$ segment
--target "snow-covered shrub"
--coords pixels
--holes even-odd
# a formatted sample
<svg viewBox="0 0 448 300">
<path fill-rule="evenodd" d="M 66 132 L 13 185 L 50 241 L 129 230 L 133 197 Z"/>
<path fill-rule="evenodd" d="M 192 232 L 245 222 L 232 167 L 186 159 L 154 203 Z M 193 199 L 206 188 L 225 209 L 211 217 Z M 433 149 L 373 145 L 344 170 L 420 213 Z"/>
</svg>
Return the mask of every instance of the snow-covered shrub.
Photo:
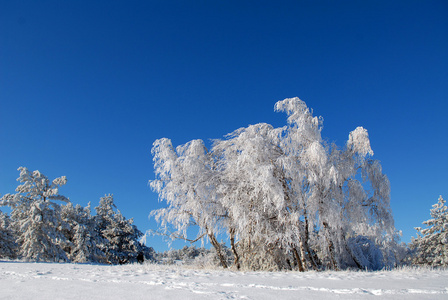
<svg viewBox="0 0 448 300">
<path fill-rule="evenodd" d="M 220 258 L 218 256 L 215 248 L 208 249 L 203 247 L 199 248 L 193 245 L 189 246 L 185 246 L 180 249 L 172 249 L 162 252 L 156 253 L 154 256 L 155 260 L 154 261 L 160 264 L 169 265 L 180 265 L 192 267 L 203 268 L 217 268 L 221 266 Z M 229 266 L 231 265 L 233 258 L 232 254 L 229 248 L 225 244 L 221 244 L 226 261 Z"/>
<path fill-rule="evenodd" d="M 350 251 L 351 257 L 355 262 L 358 267 L 362 269 L 375 270 L 379 270 L 383 268 L 384 264 L 383 255 L 380 248 L 372 241 L 368 237 L 362 236 L 358 236 L 353 238 L 348 238 L 347 245 Z"/>
</svg>

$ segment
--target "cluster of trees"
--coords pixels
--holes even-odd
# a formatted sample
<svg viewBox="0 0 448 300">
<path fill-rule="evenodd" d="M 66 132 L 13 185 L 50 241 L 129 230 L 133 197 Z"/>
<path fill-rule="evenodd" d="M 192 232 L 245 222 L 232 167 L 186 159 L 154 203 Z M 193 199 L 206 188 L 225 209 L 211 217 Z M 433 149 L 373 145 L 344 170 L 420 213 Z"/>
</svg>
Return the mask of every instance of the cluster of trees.
<svg viewBox="0 0 448 300">
<path fill-rule="evenodd" d="M 372 159 L 373 154 L 366 129 L 359 127 L 350 133 L 347 144 L 341 149 L 321 138 L 322 118 L 315 117 L 305 103 L 298 98 L 290 98 L 276 103 L 275 110 L 285 112 L 288 117 L 286 126 L 278 128 L 262 123 L 238 129 L 221 140 L 216 140 L 208 150 L 202 140 L 193 140 L 175 149 L 168 138 L 155 140 L 152 151 L 156 178 L 150 182 L 151 188 L 159 194 L 159 200 L 167 202 L 166 207 L 152 212 L 164 232 L 174 238 L 193 240 L 186 234 L 189 228 L 198 228 L 196 239 L 208 239 L 215 249 L 223 268 L 229 265 L 217 237 L 224 237 L 230 246 L 236 268 L 255 269 L 297 269 L 301 271 L 312 269 L 339 269 L 353 267 L 363 269 L 377 269 L 395 266 L 400 259 L 401 251 L 389 202 L 390 194 L 389 181 L 382 171 L 379 161 Z"/>
<path fill-rule="evenodd" d="M 139 243 L 142 234 L 134 224 L 132 219 L 126 219 L 116 207 L 112 195 L 107 195 L 101 198 L 99 204 L 95 209 L 96 215 L 92 216 L 90 206 L 84 207 L 72 204 L 69 199 L 59 193 L 59 188 L 67 183 L 65 175 L 51 181 L 44 175 L 38 171 L 31 172 L 25 167 L 19 167 L 20 176 L 17 180 L 21 183 L 17 188 L 15 194 L 7 194 L 0 198 L 0 206 L 8 206 L 11 211 L 10 215 L 0 211 L 0 257 L 19 258 L 36 261 L 63 262 L 74 262 L 79 263 L 90 262 L 116 264 L 137 261 L 137 258 L 142 259 L 142 255 L 151 254 L 151 249 Z"/>
</svg>

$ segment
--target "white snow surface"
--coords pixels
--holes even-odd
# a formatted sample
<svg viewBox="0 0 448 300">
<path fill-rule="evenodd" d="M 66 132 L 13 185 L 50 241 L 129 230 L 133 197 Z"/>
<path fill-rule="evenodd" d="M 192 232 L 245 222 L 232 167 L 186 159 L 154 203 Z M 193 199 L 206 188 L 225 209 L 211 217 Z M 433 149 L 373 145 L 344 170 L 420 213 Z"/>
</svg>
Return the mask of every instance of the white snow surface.
<svg viewBox="0 0 448 300">
<path fill-rule="evenodd" d="M 347 271 L 335 272 L 331 271 L 321 272 L 238 272 L 229 270 L 209 269 L 194 269 L 184 266 L 166 266 L 149 264 L 113 266 L 80 264 L 33 263 L 13 261 L 0 261 L 0 299 L 177 299 L 320 299 L 426 299 L 448 299 L 448 270 L 406 268 L 392 271 L 360 272 Z"/>
</svg>

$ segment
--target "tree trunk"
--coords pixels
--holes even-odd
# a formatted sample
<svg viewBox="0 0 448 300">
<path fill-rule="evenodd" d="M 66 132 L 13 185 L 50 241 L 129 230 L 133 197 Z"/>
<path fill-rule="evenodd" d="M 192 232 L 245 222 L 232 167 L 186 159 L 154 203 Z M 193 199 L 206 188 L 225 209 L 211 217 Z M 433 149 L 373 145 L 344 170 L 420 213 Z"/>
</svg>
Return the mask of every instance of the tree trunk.
<svg viewBox="0 0 448 300">
<path fill-rule="evenodd" d="M 299 254 L 295 248 L 293 246 L 292 250 L 295 258 L 297 262 L 298 267 L 300 272 L 304 272 L 305 271 L 303 266 L 302 261 Z"/>
<path fill-rule="evenodd" d="M 343 237 L 343 241 L 345 245 L 345 247 L 347 251 L 350 255 L 353 260 L 358 268 L 361 270 L 363 269 L 362 265 L 361 264 L 358 260 L 354 255 L 351 249 L 348 245 L 346 241 L 345 237 Z"/>
<path fill-rule="evenodd" d="M 306 272 L 308 269 L 306 259 L 306 253 L 302 239 L 300 239 L 299 242 L 300 250 L 301 262 L 303 266 L 303 268 Z"/>
<path fill-rule="evenodd" d="M 329 223 L 323 222 L 323 226 L 326 233 L 325 233 L 328 244 L 328 252 L 329 250 L 331 268 L 335 270 L 339 270 L 337 263 L 335 259 L 334 250 L 334 244 L 330 237 L 330 232 L 328 224 Z"/>
<path fill-rule="evenodd" d="M 231 228 L 229 234 L 230 232 L 230 239 L 231 249 L 233 253 L 234 257 L 234 264 L 239 271 L 240 267 L 239 256 L 238 254 L 235 245 L 235 229 Z"/>
<path fill-rule="evenodd" d="M 315 253 L 311 251 L 310 247 L 309 247 L 308 243 L 305 243 L 305 249 L 307 253 L 307 255 L 312 267 L 315 271 L 319 271 L 319 269 L 316 262 L 317 258 Z"/>
<path fill-rule="evenodd" d="M 225 257 L 224 256 L 222 252 L 222 248 L 221 246 L 216 239 L 216 238 L 213 233 L 208 233 L 209 238 L 212 244 L 215 248 L 219 259 L 223 268 L 228 268 Z"/>
<path fill-rule="evenodd" d="M 304 226 L 305 238 L 303 242 L 304 251 L 307 253 L 308 260 L 310 261 L 312 268 L 316 271 L 318 271 L 318 268 L 314 258 L 310 250 L 309 243 L 308 245 L 309 237 L 308 221 L 306 209 L 304 209 L 304 214 L 305 224 Z"/>
</svg>

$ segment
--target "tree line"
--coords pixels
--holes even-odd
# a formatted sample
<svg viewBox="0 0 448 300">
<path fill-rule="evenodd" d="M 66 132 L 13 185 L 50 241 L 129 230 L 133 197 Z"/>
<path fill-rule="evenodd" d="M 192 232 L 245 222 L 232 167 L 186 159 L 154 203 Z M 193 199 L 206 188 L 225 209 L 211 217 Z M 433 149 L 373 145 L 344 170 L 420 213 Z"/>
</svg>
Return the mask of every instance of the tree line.
<svg viewBox="0 0 448 300">
<path fill-rule="evenodd" d="M 84 263 L 89 262 L 115 264 L 131 262 L 135 262 L 150 254 L 153 250 L 138 242 L 143 234 L 133 223 L 133 219 L 126 219 L 117 208 L 112 195 L 107 195 L 101 198 L 97 207 L 95 207 L 96 215 L 92 215 L 90 206 L 73 205 L 68 198 L 59 193 L 59 188 L 67 183 L 66 177 L 62 176 L 51 181 L 39 171 L 30 172 L 26 167 L 19 167 L 20 176 L 17 180 L 21 183 L 16 189 L 16 194 L 6 194 L 0 198 L 0 206 L 8 206 L 11 211 L 10 215 L 0 211 L 0 257 L 17 258 L 35 261 Z"/>
<path fill-rule="evenodd" d="M 162 264 L 182 260 L 195 261 L 201 264 L 219 263 L 224 268 L 231 266 L 237 269 L 262 270 L 313 270 L 357 268 L 374 270 L 394 267 L 403 263 L 419 265 L 448 266 L 448 210 L 441 196 L 431 211 L 431 219 L 423 223 L 427 228 L 417 227 L 418 235 L 408 247 L 399 241 L 399 233 L 395 228 L 390 203 L 390 185 L 379 161 L 374 159 L 367 130 L 360 126 L 349 133 L 347 142 L 342 148 L 323 139 L 321 135 L 323 118 L 313 116 L 312 110 L 299 98 L 290 98 L 275 103 L 275 110 L 288 114 L 286 126 L 276 128 L 269 124 L 261 123 L 238 129 L 221 139 L 214 140 L 211 149 L 207 148 L 202 140 L 193 140 L 175 148 L 169 139 L 163 138 L 155 141 L 152 149 L 155 177 L 149 184 L 167 206 L 150 213 L 160 224 L 159 234 L 191 242 L 208 240 L 213 248 L 209 250 L 188 247 L 159 254 L 139 242 L 143 234 L 133 223 L 133 219 L 126 219 L 116 207 L 112 195 L 102 197 L 92 216 L 90 206 L 74 205 L 58 191 L 67 181 L 65 176 L 50 180 L 40 172 L 20 167 L 19 185 L 15 194 L 7 194 L 0 198 L 0 206 L 10 207 L 10 214 L 0 211 L 0 257 L 17 258 L 38 261 L 67 262 L 90 262 L 114 264 L 141 261 L 144 256 Z"/>
</svg>

